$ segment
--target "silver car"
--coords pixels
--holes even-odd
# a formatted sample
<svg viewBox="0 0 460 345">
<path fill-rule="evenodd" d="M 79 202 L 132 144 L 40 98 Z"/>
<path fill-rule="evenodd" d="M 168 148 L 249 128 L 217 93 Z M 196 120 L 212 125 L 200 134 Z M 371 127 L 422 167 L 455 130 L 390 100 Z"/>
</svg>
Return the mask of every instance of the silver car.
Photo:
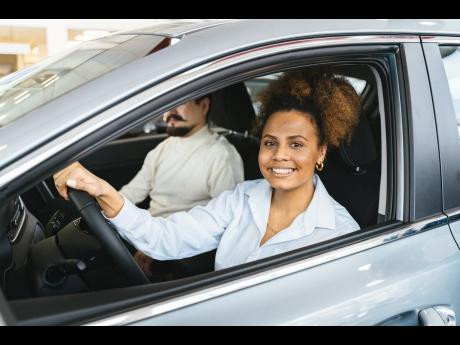
<svg viewBox="0 0 460 345">
<path fill-rule="evenodd" d="M 196 22 L 183 21 L 119 33 L 80 44 L 0 83 L 0 324 L 11 325 L 455 325 L 460 303 L 460 20 L 224 20 Z M 158 273 L 148 280 L 132 258 L 133 249 L 112 230 L 92 201 L 81 195 L 70 203 L 57 196 L 51 175 L 76 160 L 117 188 L 130 181 L 141 166 L 147 153 L 167 137 L 160 115 L 175 106 L 205 94 L 212 93 L 211 125 L 235 146 L 243 159 L 246 180 L 261 178 L 257 163 L 259 139 L 250 131 L 258 116 L 258 92 L 285 71 L 300 68 L 316 69 L 326 67 L 349 80 L 361 97 L 363 112 L 351 142 L 330 153 L 321 178 L 332 197 L 346 207 L 361 227 L 359 231 L 308 247 L 214 272 L 212 251 L 187 259 L 158 263 Z"/>
</svg>

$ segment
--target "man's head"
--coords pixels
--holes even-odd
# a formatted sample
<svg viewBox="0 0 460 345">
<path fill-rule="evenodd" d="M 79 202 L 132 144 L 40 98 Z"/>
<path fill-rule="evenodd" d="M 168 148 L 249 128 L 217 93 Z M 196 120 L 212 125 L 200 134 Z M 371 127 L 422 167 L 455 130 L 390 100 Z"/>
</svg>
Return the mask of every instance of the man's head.
<svg viewBox="0 0 460 345">
<path fill-rule="evenodd" d="M 162 116 L 167 125 L 167 133 L 172 136 L 182 136 L 187 137 L 192 135 L 205 126 L 207 122 L 207 117 L 210 106 L 210 95 L 207 95 L 194 100 L 189 101 L 167 112 Z"/>
</svg>

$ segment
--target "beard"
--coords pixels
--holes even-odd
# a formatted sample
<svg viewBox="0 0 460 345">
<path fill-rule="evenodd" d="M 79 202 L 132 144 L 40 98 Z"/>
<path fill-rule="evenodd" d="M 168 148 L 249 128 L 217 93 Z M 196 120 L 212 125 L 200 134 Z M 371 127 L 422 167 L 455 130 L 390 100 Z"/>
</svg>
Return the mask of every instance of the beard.
<svg viewBox="0 0 460 345">
<path fill-rule="evenodd" d="M 176 136 L 180 137 L 184 136 L 190 132 L 192 128 L 193 127 L 183 127 L 167 126 L 166 129 L 167 134 L 170 136 Z"/>
</svg>

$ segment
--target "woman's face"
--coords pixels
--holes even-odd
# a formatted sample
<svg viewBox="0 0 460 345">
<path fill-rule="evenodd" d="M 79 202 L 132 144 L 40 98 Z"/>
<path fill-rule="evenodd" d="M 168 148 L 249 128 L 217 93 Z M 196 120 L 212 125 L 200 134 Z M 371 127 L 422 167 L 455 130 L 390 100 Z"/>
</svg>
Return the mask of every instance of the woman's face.
<svg viewBox="0 0 460 345">
<path fill-rule="evenodd" d="M 259 154 L 258 159 L 261 172 L 275 190 L 289 191 L 308 186 L 312 181 L 316 163 L 322 162 L 326 153 L 326 145 L 319 146 L 319 140 L 316 128 L 310 115 L 296 110 L 280 111 L 271 115 L 263 129 Z"/>
</svg>

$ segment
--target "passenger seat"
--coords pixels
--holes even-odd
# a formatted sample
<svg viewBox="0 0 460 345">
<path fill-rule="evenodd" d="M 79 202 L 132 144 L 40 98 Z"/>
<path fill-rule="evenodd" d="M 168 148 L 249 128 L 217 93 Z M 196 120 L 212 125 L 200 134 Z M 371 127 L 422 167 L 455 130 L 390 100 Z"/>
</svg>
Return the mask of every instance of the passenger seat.
<svg viewBox="0 0 460 345">
<path fill-rule="evenodd" d="M 248 134 L 251 127 L 254 123 L 256 118 L 254 109 L 251 100 L 244 83 L 238 83 L 217 91 L 212 94 L 211 106 L 209 113 L 210 120 L 216 125 L 229 130 L 225 135 L 228 141 L 234 145 L 242 158 L 244 165 L 244 170 L 245 180 L 249 180 L 262 178 L 259 168 L 258 163 L 259 139 L 253 136 Z"/>
</svg>

